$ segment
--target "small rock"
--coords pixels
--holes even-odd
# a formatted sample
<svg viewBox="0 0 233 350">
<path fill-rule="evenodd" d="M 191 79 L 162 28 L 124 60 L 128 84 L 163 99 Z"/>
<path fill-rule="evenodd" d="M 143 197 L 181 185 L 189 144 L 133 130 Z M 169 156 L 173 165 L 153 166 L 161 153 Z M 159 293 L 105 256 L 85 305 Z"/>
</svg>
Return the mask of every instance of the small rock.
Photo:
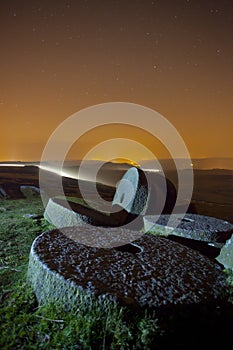
<svg viewBox="0 0 233 350">
<path fill-rule="evenodd" d="M 38 187 L 34 186 L 20 186 L 20 189 L 23 194 L 26 198 L 35 197 L 36 195 L 36 197 L 40 195 L 40 189 Z"/>
<path fill-rule="evenodd" d="M 36 214 L 32 214 L 26 213 L 28 214 L 24 214 L 23 217 L 27 219 L 27 218 L 34 219 L 42 218 L 44 216 L 40 216 Z"/>
</svg>

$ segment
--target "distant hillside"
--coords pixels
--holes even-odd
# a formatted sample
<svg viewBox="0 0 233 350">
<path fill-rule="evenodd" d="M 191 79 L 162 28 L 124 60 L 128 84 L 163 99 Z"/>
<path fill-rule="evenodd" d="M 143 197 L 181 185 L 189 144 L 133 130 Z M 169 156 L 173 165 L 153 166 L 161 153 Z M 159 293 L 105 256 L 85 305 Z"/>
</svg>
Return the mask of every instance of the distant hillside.
<svg viewBox="0 0 233 350">
<path fill-rule="evenodd" d="M 204 170 L 213 169 L 226 169 L 233 170 L 233 158 L 204 158 L 200 159 L 192 159 L 192 162 L 195 169 L 200 169 Z"/>
<path fill-rule="evenodd" d="M 233 170 L 233 158 L 194 158 L 191 160 L 194 169 L 199 170 L 224 169 L 231 170 Z M 174 161 L 170 159 L 161 159 L 159 161 L 163 169 L 175 169 Z M 179 168 L 183 169 L 187 166 L 185 165 L 187 164 L 185 159 L 177 159 L 176 161 L 179 167 Z M 152 161 L 148 160 L 149 161 L 142 161 L 142 166 L 150 168 L 152 165 Z"/>
<path fill-rule="evenodd" d="M 194 169 L 200 170 L 223 169 L 233 170 L 233 158 L 215 157 L 211 158 L 192 158 L 191 162 Z M 120 170 L 124 170 L 133 164 L 117 163 L 107 162 L 103 160 L 85 160 L 83 165 L 88 168 L 94 166 L 105 166 L 105 168 L 112 168 Z M 170 159 L 158 159 L 162 169 L 175 170 L 174 160 Z M 14 162 L 0 162 L 0 166 L 4 164 L 7 165 L 36 165 L 40 164 L 40 161 L 24 162 L 16 161 Z M 153 169 L 155 168 L 154 164 L 156 163 L 152 160 L 141 160 L 140 165 L 145 169 Z M 64 164 L 66 168 L 79 167 L 81 160 L 66 160 Z M 187 168 L 187 160 L 183 159 L 177 159 L 176 162 L 179 168 L 183 169 Z M 54 166 L 56 167 L 56 161 L 54 161 L 53 164 L 45 163 L 45 165 Z"/>
</svg>

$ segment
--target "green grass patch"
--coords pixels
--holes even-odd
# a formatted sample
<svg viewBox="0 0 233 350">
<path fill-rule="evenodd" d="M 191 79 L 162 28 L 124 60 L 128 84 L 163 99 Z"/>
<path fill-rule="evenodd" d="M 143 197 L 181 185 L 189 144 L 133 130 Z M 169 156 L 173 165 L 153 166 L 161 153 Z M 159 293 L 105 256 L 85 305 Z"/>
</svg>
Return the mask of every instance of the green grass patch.
<svg viewBox="0 0 233 350">
<path fill-rule="evenodd" d="M 233 305 L 233 271 L 229 269 L 225 269 L 224 271 L 226 274 L 227 278 L 228 290 L 229 300 Z"/>
<path fill-rule="evenodd" d="M 60 199 L 69 201 L 75 203 L 83 205 L 87 207 L 89 207 L 83 199 L 81 198 L 69 196 L 65 196 L 59 195 L 61 196 L 57 196 L 53 197 L 56 199 Z"/>
<path fill-rule="evenodd" d="M 0 342 L 1 349 L 148 349 L 155 340 L 155 336 L 158 332 L 158 327 L 156 321 L 153 317 L 144 315 L 143 317 L 135 316 L 130 319 L 126 309 L 120 307 L 116 304 L 107 300 L 94 300 L 90 297 L 75 305 L 68 311 L 59 303 L 52 303 L 38 307 L 33 292 L 25 282 L 19 281 L 13 285 L 13 289 L 5 302 L 1 311 L 2 327 Z"/>
</svg>

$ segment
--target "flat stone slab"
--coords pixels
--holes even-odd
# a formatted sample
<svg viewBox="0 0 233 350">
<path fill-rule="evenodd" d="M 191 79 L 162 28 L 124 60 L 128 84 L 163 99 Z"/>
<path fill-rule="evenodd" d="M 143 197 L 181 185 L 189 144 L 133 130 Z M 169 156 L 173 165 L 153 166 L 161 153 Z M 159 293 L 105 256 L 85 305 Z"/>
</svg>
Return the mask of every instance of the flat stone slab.
<svg viewBox="0 0 233 350">
<path fill-rule="evenodd" d="M 225 243 L 227 239 L 229 239 L 233 233 L 233 224 L 223 220 L 212 217 L 195 214 L 186 214 L 182 220 L 182 216 L 179 225 L 175 229 L 171 226 L 172 225 L 168 226 L 168 222 L 170 218 L 170 215 L 161 215 L 156 223 L 156 217 L 152 215 L 146 216 L 145 215 L 143 219 L 144 223 L 144 229 L 147 231 L 154 232 L 165 236 L 170 235 L 174 235 L 178 236 L 192 239 L 199 240 L 210 243 Z M 179 218 L 179 214 L 175 216 Z"/>
<path fill-rule="evenodd" d="M 28 272 L 28 278 L 35 291 L 38 301 L 43 303 L 51 299 L 59 299 L 68 304 L 75 300 L 81 293 L 112 298 L 124 305 L 129 305 L 135 307 L 143 307 L 158 308 L 166 306 L 199 304 L 218 302 L 226 299 L 226 279 L 221 266 L 203 255 L 180 244 L 170 241 L 163 237 L 156 237 L 149 234 L 143 235 L 132 243 L 110 249 L 92 247 L 85 245 L 94 234 L 101 241 L 103 236 L 111 241 L 119 234 L 119 228 L 110 229 L 104 228 L 82 227 L 75 227 L 63 228 L 63 234 L 57 229 L 43 233 L 35 240 L 31 248 Z M 82 232 L 83 243 L 78 243 L 71 239 L 79 236 L 78 232 Z M 125 235 L 135 235 L 135 231 L 123 230 Z"/>
</svg>

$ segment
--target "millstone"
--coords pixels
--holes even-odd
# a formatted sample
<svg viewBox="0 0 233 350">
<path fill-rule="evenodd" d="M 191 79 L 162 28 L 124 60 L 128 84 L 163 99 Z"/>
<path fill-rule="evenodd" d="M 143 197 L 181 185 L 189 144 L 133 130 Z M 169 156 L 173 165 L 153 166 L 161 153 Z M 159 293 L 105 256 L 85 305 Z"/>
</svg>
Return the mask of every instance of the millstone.
<svg viewBox="0 0 233 350">
<path fill-rule="evenodd" d="M 137 168 L 133 167 L 128 169 L 124 175 L 121 179 L 117 187 L 112 203 L 112 205 L 118 205 L 125 209 L 128 212 L 136 214 L 140 214 L 143 211 L 147 201 L 148 193 L 147 184 L 145 176 L 142 170 Z"/>
<path fill-rule="evenodd" d="M 102 235 L 107 239 L 114 241 L 114 235 L 120 235 L 119 227 L 110 230 L 106 228 L 84 226 L 63 228 L 62 233 L 57 229 L 43 233 L 34 241 L 30 254 L 28 274 L 28 278 L 34 289 L 39 302 L 44 303 L 51 299 L 59 299 L 68 304 L 75 300 L 81 293 L 112 298 L 124 305 L 155 308 L 178 305 L 188 305 L 218 302 L 225 299 L 226 280 L 220 265 L 197 252 L 177 243 L 170 241 L 163 237 L 157 237 L 147 234 L 143 235 L 132 243 L 107 249 L 88 246 L 90 237 L 94 234 L 101 240 Z M 83 243 L 78 243 L 71 238 L 75 238 L 82 230 Z M 122 230 L 122 234 L 135 235 L 135 231 Z"/>
<path fill-rule="evenodd" d="M 82 215 L 70 209 L 63 206 L 57 201 L 53 198 L 50 198 L 46 206 L 44 214 L 44 218 L 50 223 L 59 228 L 67 226 L 81 226 L 85 224 L 86 223 L 92 223 L 92 222 L 91 218 L 86 215 Z"/>
<path fill-rule="evenodd" d="M 110 216 L 102 213 L 90 208 L 70 202 L 68 206 L 65 200 L 54 198 L 50 198 L 47 204 L 44 214 L 45 219 L 58 228 L 69 226 L 81 226 L 86 223 L 106 227 L 117 227 L 133 222 L 128 228 L 136 230 L 141 230 L 143 225 L 143 215 L 154 213 L 170 213 L 176 200 L 176 191 L 172 183 L 159 174 L 148 174 L 149 183 L 147 183 L 147 178 L 142 170 L 132 166 L 124 175 L 117 186 L 112 203 L 112 208 L 113 212 L 109 212 Z M 121 211 L 124 211 L 123 216 Z M 136 220 L 136 215 L 139 218 Z M 129 214 L 127 217 L 125 213 Z M 119 214 L 117 217 L 117 211 Z"/>
<path fill-rule="evenodd" d="M 233 224 L 223 220 L 212 217 L 202 215 L 194 214 L 186 214 L 183 219 L 180 219 L 180 223 L 175 229 L 170 225 L 169 227 L 168 222 L 170 218 L 170 215 L 161 215 L 156 222 L 156 217 L 152 215 L 144 216 L 143 220 L 144 222 L 144 227 L 146 231 L 155 232 L 161 235 L 165 236 L 171 234 L 192 239 L 199 240 L 210 243 L 225 243 L 231 236 L 233 232 Z"/>
<path fill-rule="evenodd" d="M 176 196 L 177 196 L 175 187 L 172 182 L 160 174 L 151 172 L 145 173 L 139 168 L 133 167 L 128 169 L 121 179 L 116 189 L 112 204 L 116 204 L 119 205 L 127 211 L 134 214 L 148 215 L 161 213 L 167 214 L 171 213 L 176 201 Z"/>
</svg>

